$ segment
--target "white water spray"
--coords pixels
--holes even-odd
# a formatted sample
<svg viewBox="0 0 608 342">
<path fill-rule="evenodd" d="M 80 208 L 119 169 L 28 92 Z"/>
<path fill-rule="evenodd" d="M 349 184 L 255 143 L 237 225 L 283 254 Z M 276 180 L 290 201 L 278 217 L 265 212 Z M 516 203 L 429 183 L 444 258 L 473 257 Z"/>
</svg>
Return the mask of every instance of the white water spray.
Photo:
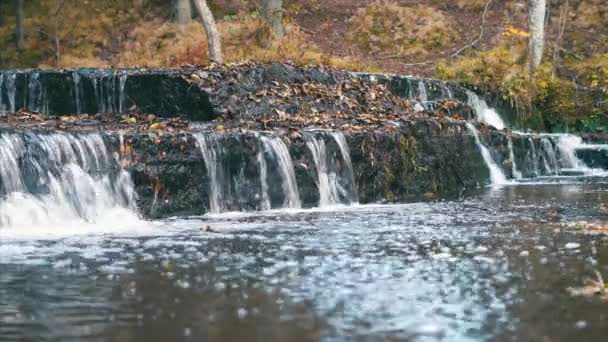
<svg viewBox="0 0 608 342">
<path fill-rule="evenodd" d="M 117 227 L 133 225 L 140 221 L 136 211 L 134 186 L 127 172 L 121 169 L 118 162 L 109 155 L 102 138 L 99 134 L 77 134 L 54 133 L 33 135 L 3 134 L 0 138 L 0 178 L 2 182 L 2 199 L 0 199 L 0 229 L 17 230 L 21 233 L 32 230 L 41 231 L 48 230 L 83 229 L 91 224 L 103 229 L 113 230 Z"/>
<path fill-rule="evenodd" d="M 484 100 L 476 94 L 471 91 L 466 91 L 468 97 L 467 104 L 474 109 L 475 112 L 479 121 L 495 127 L 497 129 L 501 130 L 506 127 L 505 123 L 495 109 L 489 107 L 485 100 Z"/>
<path fill-rule="evenodd" d="M 342 160 L 346 168 L 346 177 L 339 175 L 336 169 L 331 164 L 330 157 L 327 152 L 327 147 L 323 135 L 324 131 L 317 135 L 313 130 L 305 134 L 306 143 L 313 156 L 313 158 L 317 172 L 319 193 L 320 198 L 319 203 L 319 207 L 333 206 L 343 202 L 352 203 L 357 201 L 356 190 L 354 184 L 354 177 L 348 147 L 344 137 L 341 132 L 329 132 L 330 136 L 335 140 L 339 147 Z"/>
<path fill-rule="evenodd" d="M 483 145 L 479 136 L 479 132 L 477 130 L 472 124 L 467 122 L 466 125 L 468 130 L 471 132 L 480 151 L 483 159 L 490 172 L 491 181 L 492 185 L 501 185 L 509 183 L 503 172 L 493 159 L 487 147 Z"/>
<path fill-rule="evenodd" d="M 278 164 L 282 180 L 283 193 L 285 194 L 285 200 L 282 207 L 289 208 L 301 208 L 300 197 L 296 180 L 293 163 L 286 145 L 279 137 L 271 137 L 261 136 L 262 143 L 266 152 L 274 156 Z"/>
<path fill-rule="evenodd" d="M 511 160 L 512 170 L 512 174 L 515 179 L 521 179 L 523 178 L 522 174 L 518 169 L 514 151 L 513 143 L 511 135 L 510 137 L 509 135 L 508 140 L 509 156 Z"/>
</svg>

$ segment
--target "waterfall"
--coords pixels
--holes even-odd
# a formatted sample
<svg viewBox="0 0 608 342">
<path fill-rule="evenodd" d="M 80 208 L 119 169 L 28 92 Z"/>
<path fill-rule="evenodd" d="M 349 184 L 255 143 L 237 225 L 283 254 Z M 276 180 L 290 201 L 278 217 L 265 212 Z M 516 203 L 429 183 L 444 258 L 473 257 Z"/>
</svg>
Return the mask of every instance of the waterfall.
<svg viewBox="0 0 608 342">
<path fill-rule="evenodd" d="M 14 72 L 7 71 L 3 72 L 0 72 L 0 113 L 11 113 L 16 112 L 16 82 L 17 74 Z"/>
<path fill-rule="evenodd" d="M 266 210 L 277 206 L 281 208 L 301 208 L 301 203 L 294 168 L 287 146 L 279 137 L 262 135 L 256 132 L 252 135 L 258 139 L 260 148 L 256 156 L 256 161 L 259 168 L 259 190 L 254 198 L 247 198 L 245 192 L 252 191 L 251 187 L 257 187 L 258 183 L 249 183 L 242 170 L 246 167 L 246 160 L 238 160 L 239 165 L 234 165 L 234 161 L 228 155 L 228 150 L 224 147 L 228 137 L 213 133 L 206 134 L 199 133 L 194 135 L 202 154 L 209 179 L 209 208 L 211 213 L 219 213 L 231 210 L 243 210 L 247 208 Z M 282 201 L 273 206 L 271 193 L 278 188 Z M 279 182 L 268 181 L 272 170 L 276 170 L 280 178 Z M 235 171 L 240 164 L 241 172 L 236 175 Z M 254 201 L 259 203 L 250 203 Z"/>
<path fill-rule="evenodd" d="M 28 96 L 27 105 L 28 109 L 34 112 L 43 113 L 48 113 L 48 103 L 46 93 L 46 88 L 42 84 L 40 80 L 40 72 L 34 72 L 29 75 L 28 80 Z"/>
<path fill-rule="evenodd" d="M 476 143 L 481 153 L 483 159 L 490 172 L 491 182 L 494 185 L 501 185 L 507 183 L 507 179 L 502 171 L 495 162 L 492 157 L 488 149 L 482 143 L 477 130 L 472 124 L 467 122 L 466 124 L 467 128 L 471 133 L 474 137 Z"/>
<path fill-rule="evenodd" d="M 534 176 L 537 177 L 540 175 L 539 172 L 539 166 L 538 164 L 539 160 L 534 141 L 532 138 L 528 138 L 528 140 L 531 146 L 530 150 L 531 152 L 531 159 L 533 168 Z"/>
<path fill-rule="evenodd" d="M 0 114 L 7 112 L 3 104 L 3 91 L 4 77 L 4 73 L 0 72 Z"/>
<path fill-rule="evenodd" d="M 582 161 L 576 156 L 576 150 L 586 148 L 581 137 L 569 134 L 559 134 L 554 136 L 558 137 L 557 138 L 557 147 L 560 153 L 563 168 L 569 169 L 577 171 L 586 172 L 590 171 L 589 167 Z"/>
<path fill-rule="evenodd" d="M 93 86 L 95 101 L 97 107 L 97 111 L 101 113 L 122 113 L 125 109 L 125 94 L 124 92 L 128 76 L 127 72 L 124 70 L 119 71 L 109 70 L 102 70 L 92 73 L 82 74 L 90 80 Z"/>
<path fill-rule="evenodd" d="M 264 151 L 274 157 L 277 162 L 282 181 L 283 192 L 286 196 L 282 207 L 293 208 L 300 208 L 301 206 L 300 197 L 296 180 L 293 163 L 286 145 L 279 137 L 272 137 L 260 136 L 263 145 Z M 264 189 L 264 184 L 268 184 L 266 180 L 265 179 L 262 183 Z"/>
<path fill-rule="evenodd" d="M 222 153 L 222 149 L 217 136 L 214 134 L 197 134 L 195 137 L 202 153 L 210 183 L 209 204 L 211 213 L 219 213 L 224 210 L 223 199 L 224 197 L 222 184 L 225 184 L 223 169 L 222 165 L 219 163 Z"/>
<path fill-rule="evenodd" d="M 0 229 L 36 229 L 40 226 L 62 227 L 75 225 L 80 226 L 89 223 L 106 225 L 110 228 L 118 224 L 131 223 L 139 220 L 136 211 L 134 187 L 129 175 L 109 153 L 100 134 L 72 134 L 62 133 L 21 135 L 13 133 L 3 133 L 0 137 L 0 174 L 2 198 L 0 200 Z"/>
<path fill-rule="evenodd" d="M 558 161 L 557 155 L 554 146 L 549 139 L 545 137 L 541 139 L 542 152 L 542 157 L 544 165 L 545 170 L 547 174 L 558 175 L 560 171 L 560 167 Z"/>
<path fill-rule="evenodd" d="M 348 144 L 345 137 L 343 133 L 339 132 L 331 132 L 332 137 L 334 138 L 337 143 L 341 153 L 343 159 L 346 166 L 346 173 L 347 181 L 350 186 L 349 188 L 350 194 L 347 196 L 354 202 L 358 202 L 358 195 L 356 187 L 353 167 L 349 149 Z"/>
<path fill-rule="evenodd" d="M 513 177 L 516 179 L 521 179 L 523 178 L 522 174 L 518 169 L 516 161 L 515 156 L 512 138 L 513 137 L 509 136 L 508 137 L 509 158 L 511 159 L 512 173 Z"/>
<path fill-rule="evenodd" d="M 124 70 L 120 72 L 119 81 L 119 97 L 118 112 L 120 113 L 124 112 L 125 108 L 124 109 L 125 103 L 125 96 L 124 92 L 128 76 L 126 72 Z"/>
<path fill-rule="evenodd" d="M 304 136 L 308 147 L 312 154 L 317 172 L 317 183 L 320 197 L 319 206 L 322 207 L 336 205 L 342 203 L 352 203 L 357 201 L 357 198 L 350 154 L 344 136 L 339 132 L 307 131 Z M 325 133 L 329 134 L 338 146 L 340 154 L 340 159 L 328 154 L 327 147 L 324 137 Z M 340 173 L 340 162 L 343 166 L 342 175 Z"/>
<path fill-rule="evenodd" d="M 81 114 L 82 112 L 81 97 L 81 84 L 80 82 L 81 78 L 80 74 L 76 71 L 72 72 L 73 85 L 74 93 L 73 95 L 75 100 L 76 110 L 76 114 Z"/>
<path fill-rule="evenodd" d="M 264 148 L 257 153 L 257 159 L 260 166 L 260 173 L 261 195 L 261 210 L 268 210 L 272 208 L 269 194 L 268 175 L 268 169 L 266 161 Z"/>
<path fill-rule="evenodd" d="M 418 97 L 422 103 L 429 101 L 428 100 L 428 95 L 425 82 L 423 80 L 419 80 L 418 83 Z"/>
<path fill-rule="evenodd" d="M 476 94 L 471 91 L 466 90 L 466 93 L 468 98 L 467 103 L 475 112 L 479 121 L 495 127 L 500 130 L 504 129 L 506 127 L 505 123 L 495 109 L 489 107 L 485 100 L 481 98 Z"/>
</svg>

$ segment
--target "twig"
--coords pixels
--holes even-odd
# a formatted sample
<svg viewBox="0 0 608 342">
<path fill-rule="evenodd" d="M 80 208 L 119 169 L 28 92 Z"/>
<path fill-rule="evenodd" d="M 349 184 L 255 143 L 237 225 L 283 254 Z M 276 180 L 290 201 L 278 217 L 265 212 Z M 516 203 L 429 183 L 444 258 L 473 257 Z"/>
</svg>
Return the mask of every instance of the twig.
<svg viewBox="0 0 608 342">
<path fill-rule="evenodd" d="M 561 44 L 562 38 L 564 33 L 567 20 L 569 1 L 565 0 L 564 6 L 560 14 L 560 18 L 558 31 L 558 35 L 556 39 L 553 57 L 552 74 L 552 78 L 555 77 L 555 74 L 558 67 L 559 59 L 559 51 L 561 51 Z"/>
<path fill-rule="evenodd" d="M 400 63 L 401 65 L 406 66 L 412 66 L 423 65 L 430 64 L 435 62 L 435 60 L 429 60 L 427 61 L 415 63 Z"/>
<path fill-rule="evenodd" d="M 478 37 L 469 44 L 463 47 L 450 56 L 455 57 L 464 51 L 472 47 L 478 43 L 483 37 L 484 32 L 484 28 L 486 21 L 486 15 L 489 7 L 492 2 L 492 0 L 488 0 L 485 7 L 484 11 L 482 15 L 482 22 L 480 28 L 480 33 Z"/>
</svg>

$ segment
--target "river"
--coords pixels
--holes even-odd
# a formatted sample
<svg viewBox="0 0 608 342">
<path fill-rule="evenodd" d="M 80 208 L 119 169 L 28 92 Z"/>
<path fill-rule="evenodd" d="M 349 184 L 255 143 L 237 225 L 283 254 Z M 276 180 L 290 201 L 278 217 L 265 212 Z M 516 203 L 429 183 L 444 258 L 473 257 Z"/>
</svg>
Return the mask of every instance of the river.
<svg viewBox="0 0 608 342">
<path fill-rule="evenodd" d="M 241 340 L 290 341 L 326 340 L 503 341 L 547 340 L 554 341 L 602 340 L 606 330 L 606 304 L 598 297 L 573 297 L 567 289 L 581 286 L 608 262 L 608 241 L 604 235 L 586 233 L 573 225 L 576 221 L 607 218 L 608 184 L 601 179 L 574 179 L 490 188 L 459 201 L 342 207 L 324 209 L 271 211 L 253 214 L 229 213 L 203 217 L 134 223 L 110 234 L 101 226 L 92 226 L 75 235 L 72 230 L 48 232 L 0 232 L 0 340 L 65 340 L 162 341 Z M 215 232 L 201 230 L 208 224 Z"/>
</svg>

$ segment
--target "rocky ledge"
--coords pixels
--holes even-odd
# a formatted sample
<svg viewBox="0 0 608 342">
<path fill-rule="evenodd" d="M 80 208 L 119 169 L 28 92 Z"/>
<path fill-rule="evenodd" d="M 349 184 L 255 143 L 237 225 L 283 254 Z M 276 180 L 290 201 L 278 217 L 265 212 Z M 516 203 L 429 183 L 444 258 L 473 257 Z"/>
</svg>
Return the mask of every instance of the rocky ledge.
<svg viewBox="0 0 608 342">
<path fill-rule="evenodd" d="M 353 203 L 400 202 L 456 196 L 488 184 L 490 173 L 474 134 L 509 178 L 520 172 L 524 176 L 538 176 L 545 172 L 537 167 L 544 156 L 541 152 L 554 143 L 539 136 L 515 134 L 479 124 L 472 130 L 463 119 L 471 118 L 474 113 L 466 104 L 467 91 L 452 83 L 386 75 L 355 74 L 327 68 L 305 68 L 284 64 L 242 64 L 229 67 L 215 66 L 204 68 L 187 67 L 177 70 L 94 70 L 3 72 L 3 82 L 0 86 L 0 108 L 26 106 L 0 118 L 0 131 L 26 135 L 60 132 L 64 134 L 99 134 L 108 152 L 116 156 L 115 169 L 123 168 L 132 176 L 140 212 L 147 217 L 203 214 L 209 212 L 299 207 Z"/>
</svg>

